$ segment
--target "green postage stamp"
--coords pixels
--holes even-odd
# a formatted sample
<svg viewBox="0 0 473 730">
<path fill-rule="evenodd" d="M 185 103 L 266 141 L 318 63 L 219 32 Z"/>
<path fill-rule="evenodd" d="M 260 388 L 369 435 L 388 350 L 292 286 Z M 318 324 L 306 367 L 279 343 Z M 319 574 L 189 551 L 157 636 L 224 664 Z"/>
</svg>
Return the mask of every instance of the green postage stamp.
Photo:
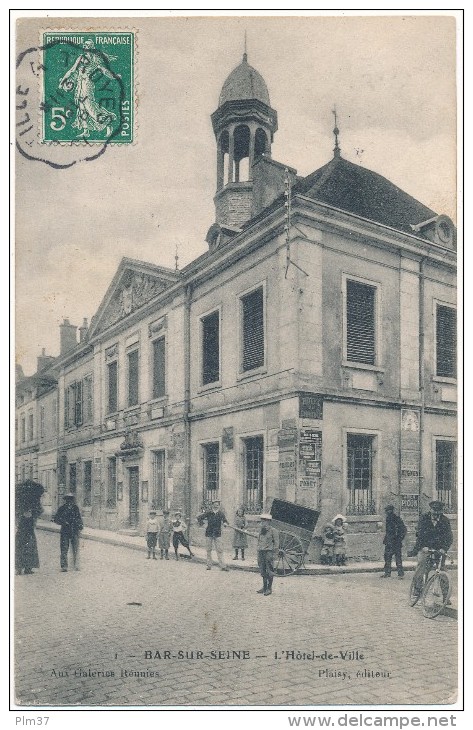
<svg viewBox="0 0 473 730">
<path fill-rule="evenodd" d="M 41 107 L 42 121 L 42 141 L 46 143 L 132 143 L 134 136 L 134 50 L 135 38 L 133 32 L 44 32 L 42 45 L 43 99 Z"/>
</svg>

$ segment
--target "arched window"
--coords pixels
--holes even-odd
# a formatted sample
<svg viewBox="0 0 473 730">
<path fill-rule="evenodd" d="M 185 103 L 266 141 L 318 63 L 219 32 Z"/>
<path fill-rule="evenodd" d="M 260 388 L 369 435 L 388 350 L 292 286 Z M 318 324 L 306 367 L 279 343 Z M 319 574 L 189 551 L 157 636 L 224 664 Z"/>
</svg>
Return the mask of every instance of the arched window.
<svg viewBox="0 0 473 730">
<path fill-rule="evenodd" d="M 267 152 L 268 142 L 266 132 L 261 128 L 257 128 L 255 136 L 255 159 L 263 154 Z"/>
<path fill-rule="evenodd" d="M 228 180 L 229 152 L 229 135 L 228 131 L 223 131 L 219 138 L 218 153 L 217 189 L 221 189 L 224 185 L 226 180 Z"/>
<path fill-rule="evenodd" d="M 233 180 L 236 182 L 249 180 L 249 164 L 250 142 L 250 131 L 248 125 L 241 125 L 236 127 L 234 133 L 234 175 Z"/>
</svg>

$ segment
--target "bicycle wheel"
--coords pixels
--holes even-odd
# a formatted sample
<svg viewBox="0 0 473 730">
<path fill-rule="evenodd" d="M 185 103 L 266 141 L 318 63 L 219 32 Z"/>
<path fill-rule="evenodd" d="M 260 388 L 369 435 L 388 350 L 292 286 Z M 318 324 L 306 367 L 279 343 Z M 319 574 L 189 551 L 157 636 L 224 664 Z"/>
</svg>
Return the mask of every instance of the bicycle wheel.
<svg viewBox="0 0 473 730">
<path fill-rule="evenodd" d="M 423 591 L 422 598 L 423 613 L 426 618 L 434 618 L 440 614 L 447 603 L 450 595 L 450 582 L 448 576 L 444 571 L 438 573 L 434 573 L 428 581 Z"/>
<path fill-rule="evenodd" d="M 422 587 L 419 586 L 420 581 L 422 581 L 421 586 L 423 586 L 425 582 L 425 573 L 420 579 L 417 569 L 414 573 L 410 586 L 409 595 L 409 604 L 411 607 L 415 606 L 419 599 L 422 594 Z"/>
<path fill-rule="evenodd" d="M 275 559 L 273 562 L 273 573 L 280 577 L 285 577 L 297 571 L 302 564 L 305 552 L 299 539 L 291 533 L 281 531 L 279 534 L 279 548 Z"/>
</svg>

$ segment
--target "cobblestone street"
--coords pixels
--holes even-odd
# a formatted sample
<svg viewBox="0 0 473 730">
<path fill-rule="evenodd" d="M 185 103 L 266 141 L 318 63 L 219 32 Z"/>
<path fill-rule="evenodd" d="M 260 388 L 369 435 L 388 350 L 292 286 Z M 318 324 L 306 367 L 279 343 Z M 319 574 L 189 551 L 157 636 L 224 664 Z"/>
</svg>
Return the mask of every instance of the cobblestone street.
<svg viewBox="0 0 473 730">
<path fill-rule="evenodd" d="M 15 577 L 16 664 L 15 701 L 22 706 L 65 706 L 79 704 L 87 706 L 306 705 L 446 704 L 455 702 L 457 682 L 457 620 L 445 615 L 433 620 L 423 618 L 421 607 L 410 608 L 406 599 L 410 580 L 379 580 L 379 574 L 296 576 L 275 580 L 273 596 L 264 597 L 256 593 L 261 584 L 259 575 L 242 571 L 205 571 L 205 565 L 186 560 L 148 561 L 143 553 L 90 541 L 81 542 L 81 572 L 59 570 L 59 535 L 37 531 L 41 568 L 35 575 Z"/>
</svg>

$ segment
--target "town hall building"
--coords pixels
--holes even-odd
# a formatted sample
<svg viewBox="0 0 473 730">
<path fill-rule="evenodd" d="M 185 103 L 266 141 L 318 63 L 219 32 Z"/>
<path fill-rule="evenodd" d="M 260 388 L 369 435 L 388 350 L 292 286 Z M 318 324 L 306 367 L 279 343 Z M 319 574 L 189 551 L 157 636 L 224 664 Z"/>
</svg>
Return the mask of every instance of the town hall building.
<svg viewBox="0 0 473 730">
<path fill-rule="evenodd" d="M 248 63 L 247 54 L 225 81 L 212 120 L 216 149 L 215 219 L 207 233 L 208 251 L 179 271 L 124 257 L 92 320 L 78 329 L 66 320 L 61 326 L 61 355 L 39 358 L 37 374 L 17 381 L 17 479 L 35 478 L 47 489 L 42 501 L 47 515 L 55 512 L 65 492 L 74 491 L 86 525 L 113 530 L 144 531 L 149 508 L 180 508 L 191 527 L 191 541 L 203 543 L 203 531 L 196 526 L 195 516 L 213 499 L 220 499 L 230 521 L 238 506 L 244 505 L 251 525 L 276 497 L 321 511 L 318 528 L 339 512 L 347 516 L 349 557 L 381 558 L 384 506 L 394 503 L 412 534 L 419 515 L 433 498 L 441 499 L 453 521 L 457 510 L 456 231 L 451 219 L 426 207 L 380 175 L 343 159 L 336 127 L 332 160 L 306 177 L 271 158 L 271 146 L 279 124 L 264 78 Z"/>
</svg>

